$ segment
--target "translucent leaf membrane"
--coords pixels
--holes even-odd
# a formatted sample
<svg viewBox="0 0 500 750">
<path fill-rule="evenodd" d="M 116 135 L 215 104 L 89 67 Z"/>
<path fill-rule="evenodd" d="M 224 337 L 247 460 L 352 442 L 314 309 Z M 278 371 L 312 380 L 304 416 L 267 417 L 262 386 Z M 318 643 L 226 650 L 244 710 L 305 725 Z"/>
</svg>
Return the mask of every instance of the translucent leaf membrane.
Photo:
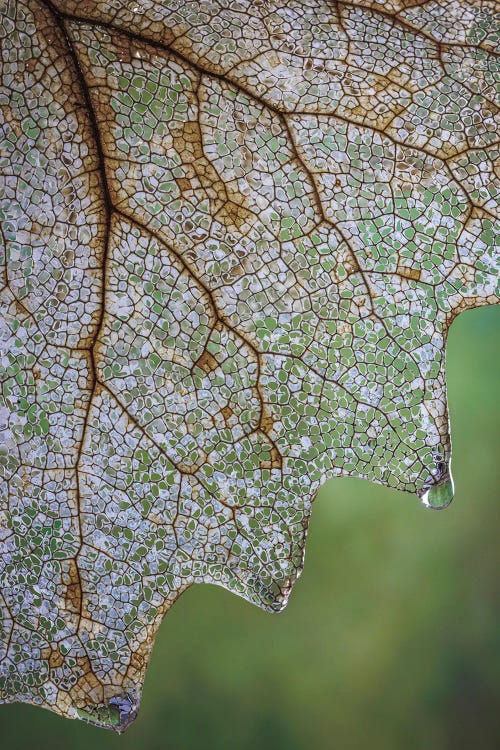
<svg viewBox="0 0 500 750">
<path fill-rule="evenodd" d="M 428 508 L 446 507 L 453 497 L 444 362 L 447 329 L 460 310 L 498 302 L 498 194 L 499 14 L 494 2 L 429 2 L 258 2 L 228 3 L 0 0 L 3 59 L 0 99 L 2 122 L 0 217 L 3 269 L 1 462 L 4 479 L 0 509 L 0 699 L 26 701 L 121 732 L 136 716 L 151 646 L 164 613 L 192 583 L 217 583 L 271 612 L 282 609 L 300 572 L 312 501 L 321 483 L 333 476 L 357 476 L 418 495 Z"/>
</svg>

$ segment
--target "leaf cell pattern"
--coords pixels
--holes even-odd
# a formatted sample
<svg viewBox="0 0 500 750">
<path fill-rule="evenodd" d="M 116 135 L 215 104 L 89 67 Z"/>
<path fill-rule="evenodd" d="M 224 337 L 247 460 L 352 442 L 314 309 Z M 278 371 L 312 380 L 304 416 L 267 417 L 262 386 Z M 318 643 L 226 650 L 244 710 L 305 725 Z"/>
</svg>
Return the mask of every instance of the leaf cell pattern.
<svg viewBox="0 0 500 750">
<path fill-rule="evenodd" d="M 447 505 L 452 493 L 444 363 L 445 336 L 452 319 L 463 309 L 499 302 L 499 200 L 500 8 L 490 0 L 316 2 L 275 0 L 0 0 L 2 48 L 0 222 L 3 271 L 0 546 L 0 699 L 30 702 L 122 732 L 136 715 L 149 652 L 163 614 L 192 583 L 216 582 L 271 612 L 281 610 L 300 571 L 312 500 L 322 482 L 333 476 L 356 476 L 420 495 L 429 506 Z"/>
</svg>

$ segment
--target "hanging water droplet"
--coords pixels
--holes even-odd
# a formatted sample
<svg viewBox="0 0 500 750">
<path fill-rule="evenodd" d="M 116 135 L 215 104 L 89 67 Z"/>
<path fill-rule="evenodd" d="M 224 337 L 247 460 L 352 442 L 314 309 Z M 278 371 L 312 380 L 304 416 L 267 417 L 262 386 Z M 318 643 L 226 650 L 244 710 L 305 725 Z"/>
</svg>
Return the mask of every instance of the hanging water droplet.
<svg viewBox="0 0 500 750">
<path fill-rule="evenodd" d="M 454 495 L 454 486 L 452 477 L 450 475 L 436 484 L 424 490 L 420 497 L 421 501 L 427 508 L 439 510 L 443 509 L 449 506 L 453 499 Z"/>
</svg>

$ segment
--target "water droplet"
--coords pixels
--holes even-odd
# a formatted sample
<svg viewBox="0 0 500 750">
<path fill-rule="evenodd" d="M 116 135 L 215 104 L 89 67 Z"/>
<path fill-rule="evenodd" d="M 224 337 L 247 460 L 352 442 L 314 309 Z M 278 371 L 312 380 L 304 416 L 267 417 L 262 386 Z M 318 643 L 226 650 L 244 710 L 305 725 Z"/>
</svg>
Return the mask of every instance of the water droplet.
<svg viewBox="0 0 500 750">
<path fill-rule="evenodd" d="M 86 722 L 97 726 L 115 730 L 121 734 L 136 717 L 138 709 L 138 701 L 128 692 L 122 696 L 115 696 L 110 699 L 108 704 L 100 704 L 92 705 L 84 709 L 80 708 L 76 708 L 76 716 Z"/>
<path fill-rule="evenodd" d="M 453 499 L 454 495 L 454 485 L 451 475 L 443 479 L 442 479 L 436 484 L 424 490 L 420 497 L 421 501 L 427 508 L 439 510 L 443 509 L 449 506 Z"/>
<path fill-rule="evenodd" d="M 111 722 L 113 726 L 117 728 L 120 733 L 124 731 L 133 721 L 137 715 L 138 707 L 138 703 L 134 696 L 127 692 L 125 695 L 112 697 L 109 702 L 110 706 Z"/>
</svg>

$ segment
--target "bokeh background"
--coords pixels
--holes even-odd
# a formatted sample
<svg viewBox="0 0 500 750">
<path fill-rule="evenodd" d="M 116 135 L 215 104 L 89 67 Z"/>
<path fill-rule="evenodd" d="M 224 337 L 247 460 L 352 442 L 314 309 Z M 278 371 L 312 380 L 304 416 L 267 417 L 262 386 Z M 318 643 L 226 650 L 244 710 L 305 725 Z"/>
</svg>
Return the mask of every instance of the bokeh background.
<svg viewBox="0 0 500 750">
<path fill-rule="evenodd" d="M 445 512 L 426 511 L 415 497 L 353 479 L 333 480 L 324 486 L 316 502 L 309 533 L 305 569 L 283 614 L 271 616 L 215 586 L 198 586 L 188 590 L 164 620 L 153 653 L 138 719 L 123 737 L 25 705 L 0 706 L 0 746 L 6 750 L 199 750 L 404 750 L 496 750 L 500 745 L 500 547 L 498 540 L 500 513 L 500 410 L 499 406 L 500 336 L 500 308 L 485 308 L 461 314 L 452 325 L 447 348 L 447 375 L 454 454 L 455 501 Z"/>
</svg>

